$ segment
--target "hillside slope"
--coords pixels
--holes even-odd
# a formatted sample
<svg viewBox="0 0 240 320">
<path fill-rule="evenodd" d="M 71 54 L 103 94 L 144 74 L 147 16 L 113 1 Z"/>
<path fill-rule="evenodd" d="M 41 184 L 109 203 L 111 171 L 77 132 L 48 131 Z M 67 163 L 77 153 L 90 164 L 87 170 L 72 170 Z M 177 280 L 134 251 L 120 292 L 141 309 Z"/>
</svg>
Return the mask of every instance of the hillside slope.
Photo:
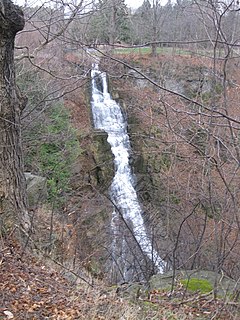
<svg viewBox="0 0 240 320">
<path fill-rule="evenodd" d="M 160 291 L 129 293 L 129 285 L 123 285 L 117 288 L 109 287 L 101 282 L 92 281 L 91 285 L 85 283 L 79 278 L 72 282 L 68 281 L 63 275 L 66 270 L 58 266 L 48 259 L 33 256 L 22 250 L 14 239 L 1 240 L 1 256 L 0 261 L 1 277 L 0 284 L 1 300 L 0 319 L 16 319 L 20 320 L 55 319 L 63 320 L 86 319 L 122 319 L 131 320 L 140 319 L 144 320 L 149 319 L 182 319 L 186 320 L 199 319 L 239 319 L 239 307 L 237 303 L 220 300 L 213 300 L 211 295 L 201 295 L 197 293 L 186 293 L 180 285 L 170 297 L 169 292 Z"/>
</svg>

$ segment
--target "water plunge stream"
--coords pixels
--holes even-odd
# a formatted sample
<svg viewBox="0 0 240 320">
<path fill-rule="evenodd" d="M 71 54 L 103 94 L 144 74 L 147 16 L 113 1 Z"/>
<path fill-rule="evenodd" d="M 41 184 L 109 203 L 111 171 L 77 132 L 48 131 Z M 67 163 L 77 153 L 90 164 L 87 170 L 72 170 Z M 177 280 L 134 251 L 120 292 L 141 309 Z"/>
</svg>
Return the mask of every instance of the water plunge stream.
<svg viewBox="0 0 240 320">
<path fill-rule="evenodd" d="M 113 236 L 112 247 L 112 251 L 113 261 L 117 264 L 122 276 L 123 280 L 132 280 L 133 274 L 133 260 L 137 258 L 127 247 L 126 240 L 123 235 L 119 234 L 118 226 L 119 216 L 123 220 L 127 229 L 131 230 L 131 234 L 135 241 L 135 244 L 141 252 L 143 256 L 153 264 L 157 272 L 163 272 L 164 262 L 154 248 L 152 241 L 147 232 L 142 215 L 142 210 L 138 200 L 136 191 L 134 185 L 134 177 L 129 163 L 130 151 L 130 143 L 127 131 L 127 123 L 120 106 L 117 102 L 112 99 L 108 91 L 107 77 L 105 73 L 99 70 L 98 64 L 95 64 L 91 72 L 92 82 L 92 99 L 91 103 L 93 119 L 95 129 L 99 129 L 105 131 L 108 135 L 107 140 L 111 147 L 112 152 L 114 156 L 115 171 L 115 175 L 109 191 L 111 200 L 116 208 L 112 214 L 112 220 L 111 224 Z M 132 253 L 132 261 L 128 259 Z M 142 264 L 139 259 L 138 265 Z"/>
</svg>

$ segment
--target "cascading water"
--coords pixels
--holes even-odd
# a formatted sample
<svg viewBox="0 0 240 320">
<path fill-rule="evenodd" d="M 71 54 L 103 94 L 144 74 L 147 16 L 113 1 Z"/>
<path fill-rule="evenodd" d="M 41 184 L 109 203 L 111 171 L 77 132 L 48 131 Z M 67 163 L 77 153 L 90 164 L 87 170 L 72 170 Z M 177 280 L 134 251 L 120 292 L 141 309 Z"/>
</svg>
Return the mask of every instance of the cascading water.
<svg viewBox="0 0 240 320">
<path fill-rule="evenodd" d="M 127 124 L 124 118 L 121 108 L 117 102 L 113 100 L 108 92 L 106 73 L 100 71 L 96 63 L 91 71 L 92 83 L 92 99 L 91 103 L 94 125 L 96 129 L 104 130 L 108 135 L 108 142 L 111 146 L 111 149 L 114 156 L 115 170 L 115 176 L 110 188 L 110 197 L 116 209 L 113 213 L 111 224 L 114 238 L 112 244 L 113 256 L 115 251 L 119 250 L 118 245 L 121 242 L 121 254 L 122 264 L 124 264 L 124 260 L 129 253 L 125 246 L 123 236 L 121 241 L 116 241 L 117 235 L 117 222 L 118 212 L 122 217 L 126 226 L 131 232 L 138 246 L 143 254 L 149 258 L 160 273 L 164 267 L 164 262 L 153 247 L 152 242 L 148 236 L 142 215 L 142 211 L 138 200 L 136 191 L 134 187 L 134 181 L 129 162 L 130 144 L 127 132 Z M 123 268 L 123 278 L 130 278 L 126 275 L 127 270 Z M 117 257 L 113 260 L 117 261 Z"/>
</svg>

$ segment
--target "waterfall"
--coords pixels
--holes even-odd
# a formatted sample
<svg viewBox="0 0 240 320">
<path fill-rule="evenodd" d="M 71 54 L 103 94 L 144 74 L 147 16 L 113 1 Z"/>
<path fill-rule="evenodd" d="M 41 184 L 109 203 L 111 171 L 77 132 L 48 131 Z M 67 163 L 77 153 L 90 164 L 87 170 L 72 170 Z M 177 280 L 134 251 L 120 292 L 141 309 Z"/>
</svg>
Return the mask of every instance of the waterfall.
<svg viewBox="0 0 240 320">
<path fill-rule="evenodd" d="M 152 242 L 147 233 L 142 215 L 142 210 L 138 200 L 136 191 L 134 185 L 134 179 L 129 162 L 130 150 L 130 143 L 127 131 L 127 124 L 120 106 L 117 102 L 112 99 L 108 91 L 107 78 L 106 73 L 100 71 L 96 63 L 91 71 L 92 83 L 92 99 L 91 103 L 94 126 L 97 129 L 104 130 L 108 135 L 108 143 L 110 144 L 112 152 L 114 156 L 115 171 L 115 175 L 110 188 L 110 196 L 112 201 L 117 209 L 113 213 L 111 226 L 114 238 L 117 234 L 117 217 L 119 212 L 131 231 L 143 254 L 151 260 L 158 272 L 163 272 L 164 262 L 153 247 Z M 124 239 L 121 244 L 123 247 L 121 253 L 123 261 L 125 255 L 128 254 L 124 248 Z M 112 251 L 117 250 L 117 246 L 119 242 L 113 239 L 112 246 Z"/>
</svg>

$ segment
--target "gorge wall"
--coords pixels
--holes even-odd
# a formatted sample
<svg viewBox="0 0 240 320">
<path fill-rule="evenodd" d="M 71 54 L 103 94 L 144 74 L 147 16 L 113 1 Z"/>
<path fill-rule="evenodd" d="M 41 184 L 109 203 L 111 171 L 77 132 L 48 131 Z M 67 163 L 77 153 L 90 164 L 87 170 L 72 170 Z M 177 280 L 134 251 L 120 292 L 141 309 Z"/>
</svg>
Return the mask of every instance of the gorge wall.
<svg viewBox="0 0 240 320">
<path fill-rule="evenodd" d="M 209 146 L 209 138 L 206 130 L 202 125 L 203 119 L 199 108 L 152 85 L 136 73 L 122 66 L 103 60 L 101 67 L 108 72 L 110 89 L 112 97 L 119 102 L 126 114 L 132 151 L 130 160 L 136 179 L 136 188 L 144 213 L 144 218 L 150 237 L 156 242 L 156 246 L 162 258 L 169 263 L 169 267 L 174 266 L 188 269 L 196 268 L 213 270 L 218 263 L 218 252 L 212 238 L 213 226 L 223 211 L 223 198 L 221 192 L 221 183 L 213 167 L 215 183 L 217 190 L 212 199 L 209 195 L 206 186 L 208 178 L 204 165 Z M 82 247 L 78 254 L 86 260 L 90 270 L 96 274 L 101 274 L 110 268 L 108 260 L 111 255 L 110 250 L 110 229 L 112 205 L 108 198 L 108 189 L 114 173 L 113 158 L 104 133 L 92 131 L 91 118 L 89 103 L 85 103 L 84 107 L 89 120 L 85 129 L 79 129 L 79 140 L 82 144 L 84 151 L 79 160 L 81 164 L 77 179 L 76 188 L 79 192 L 76 196 L 76 202 L 81 197 L 78 220 L 81 231 L 79 237 Z M 197 62 L 189 57 L 180 57 L 176 60 L 169 57 L 159 57 L 155 60 L 146 61 L 143 56 L 141 61 L 131 61 L 135 66 L 167 88 L 207 104 L 214 99 L 217 105 L 223 89 L 220 82 L 213 81 L 211 69 L 204 63 Z M 211 144 L 223 162 L 227 157 L 227 152 L 221 144 L 211 138 Z M 234 257 L 230 255 L 224 262 L 224 268 L 228 267 Z M 231 269 L 231 274 L 235 273 L 235 269 Z"/>
<path fill-rule="evenodd" d="M 217 141 L 208 141 L 208 132 L 202 124 L 203 120 L 203 109 L 193 104 L 154 86 L 135 71 L 139 70 L 155 81 L 161 86 L 207 105 L 211 103 L 218 105 L 223 88 L 221 82 L 221 71 L 217 71 L 218 81 L 205 61 L 200 61 L 190 57 L 159 57 L 154 60 L 142 57 L 141 60 L 132 61 L 136 70 L 129 70 L 123 66 L 118 69 L 118 74 L 125 75 L 120 79 L 116 79 L 110 77 L 112 93 L 125 110 L 128 120 L 128 128 L 132 149 L 131 162 L 137 180 L 136 184 L 139 198 L 143 207 L 145 220 L 151 237 L 156 241 L 158 249 L 162 257 L 168 262 L 170 267 L 174 264 L 175 267 L 214 269 L 217 262 L 216 248 L 212 241 L 211 232 L 214 222 L 212 211 L 219 215 L 222 206 L 220 193 L 212 199 L 204 185 L 207 183 L 207 175 L 203 174 L 205 157 L 208 152 L 209 143 L 213 144 L 213 149 L 217 147 Z M 221 146 L 218 152 L 222 160 L 226 159 L 226 154 Z M 216 178 L 215 185 L 221 185 L 220 179 Z M 108 73 L 116 75 L 116 71 L 110 69 Z"/>
</svg>

